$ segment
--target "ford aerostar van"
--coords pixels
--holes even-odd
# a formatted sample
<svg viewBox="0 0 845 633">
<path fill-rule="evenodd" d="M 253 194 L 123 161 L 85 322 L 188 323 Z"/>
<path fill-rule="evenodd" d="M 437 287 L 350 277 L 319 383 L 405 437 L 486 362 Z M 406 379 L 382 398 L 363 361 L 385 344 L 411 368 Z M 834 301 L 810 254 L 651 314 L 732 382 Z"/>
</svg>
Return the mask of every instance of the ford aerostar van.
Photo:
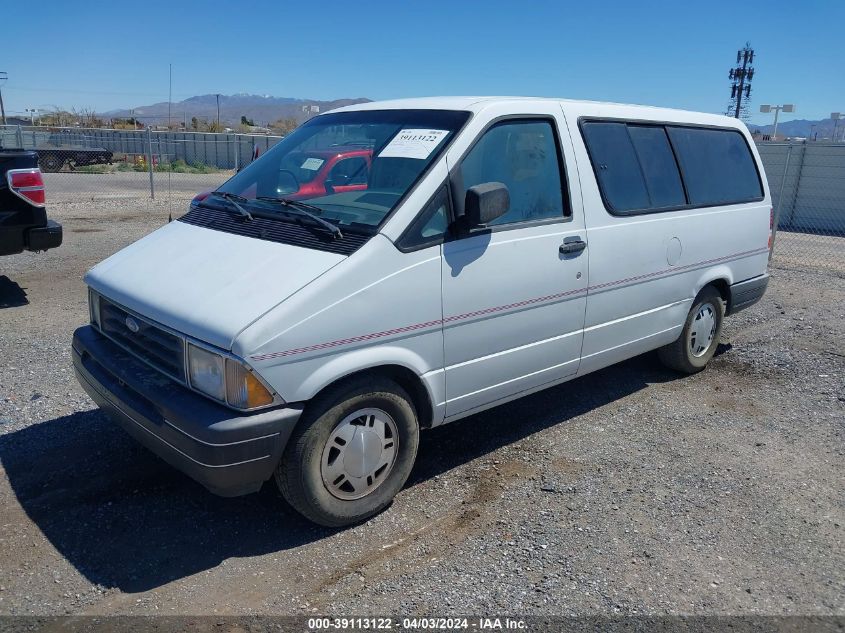
<svg viewBox="0 0 845 633">
<path fill-rule="evenodd" d="M 531 98 L 433 98 L 359 104 L 314 117 L 173 222 L 108 258 L 87 273 L 91 323 L 74 333 L 73 358 L 79 381 L 98 405 L 140 442 L 218 495 L 237 495 L 255 491 L 273 477 L 291 505 L 315 522 L 334 527 L 360 521 L 385 508 L 405 483 L 414 463 L 420 430 L 455 420 L 654 349 L 670 368 L 689 374 L 703 369 L 716 350 L 724 317 L 755 303 L 765 292 L 772 221 L 770 195 L 757 152 L 743 123 L 721 116 L 637 106 Z M 310 175 L 337 148 L 362 147 L 361 173 L 344 172 L 341 180 L 304 195 L 303 174 Z"/>
</svg>

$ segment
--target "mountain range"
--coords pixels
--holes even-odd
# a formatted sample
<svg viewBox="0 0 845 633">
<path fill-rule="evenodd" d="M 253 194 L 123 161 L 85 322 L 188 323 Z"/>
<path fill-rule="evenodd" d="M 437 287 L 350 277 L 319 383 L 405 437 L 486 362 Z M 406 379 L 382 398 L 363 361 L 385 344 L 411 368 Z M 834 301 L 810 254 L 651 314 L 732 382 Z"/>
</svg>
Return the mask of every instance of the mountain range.
<svg viewBox="0 0 845 633">
<path fill-rule="evenodd" d="M 347 98 L 328 101 L 246 94 L 241 93 L 232 95 L 219 95 L 219 114 L 221 124 L 232 126 L 239 124 L 244 116 L 258 126 L 265 126 L 280 119 L 293 118 L 299 122 L 318 112 L 324 112 L 342 106 L 371 101 L 366 98 Z M 187 121 L 189 125 L 192 117 L 208 122 L 216 121 L 218 114 L 218 94 L 207 94 L 192 97 L 178 102 L 161 102 L 129 109 L 120 109 L 102 113 L 101 116 L 112 118 L 125 118 L 134 117 L 148 125 L 167 124 L 169 106 L 172 123 Z"/>
<path fill-rule="evenodd" d="M 258 126 L 266 126 L 274 121 L 291 118 L 300 122 L 319 112 L 323 112 L 347 105 L 371 101 L 367 98 L 344 98 L 330 101 L 240 93 L 232 95 L 219 95 L 219 114 L 221 124 L 233 127 L 239 125 L 243 116 Z M 189 125 L 192 117 L 207 122 L 216 121 L 218 113 L 218 94 L 206 94 L 191 97 L 181 101 L 171 102 L 170 107 L 171 121 L 175 124 L 187 121 Z M 829 118 L 820 120 L 799 119 L 778 122 L 778 136 L 811 138 L 815 134 L 819 140 L 831 138 L 834 128 L 834 121 Z M 102 113 L 101 116 L 112 118 L 125 118 L 134 117 L 148 125 L 160 125 L 168 123 L 168 102 L 159 102 L 130 109 L 120 109 Z M 772 134 L 773 124 L 762 125 L 749 123 L 748 127 L 753 132 L 758 131 L 764 134 Z M 837 137 L 845 136 L 845 119 L 837 127 Z"/>
<path fill-rule="evenodd" d="M 802 119 L 787 121 L 779 121 L 777 131 L 779 137 L 791 137 L 812 138 L 816 136 L 817 140 L 827 139 L 831 139 L 835 127 L 832 119 L 828 118 L 820 120 L 810 120 Z M 749 122 L 748 127 L 751 132 L 759 131 L 763 134 L 771 134 L 774 128 L 773 124 L 765 125 L 750 124 Z M 839 121 L 836 131 L 837 138 L 841 139 L 845 131 L 845 119 Z"/>
</svg>

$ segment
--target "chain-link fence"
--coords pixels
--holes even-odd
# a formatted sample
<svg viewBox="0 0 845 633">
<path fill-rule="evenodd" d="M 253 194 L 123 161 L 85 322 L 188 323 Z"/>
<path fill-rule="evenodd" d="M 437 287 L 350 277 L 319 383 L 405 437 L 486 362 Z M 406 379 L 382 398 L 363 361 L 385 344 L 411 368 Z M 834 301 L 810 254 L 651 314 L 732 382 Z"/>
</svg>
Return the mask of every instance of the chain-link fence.
<svg viewBox="0 0 845 633">
<path fill-rule="evenodd" d="M 0 148 L 21 148 L 34 150 L 38 153 L 39 165 L 44 173 L 50 204 L 89 204 L 101 200 L 121 200 L 125 208 L 180 212 L 195 194 L 215 188 L 258 154 L 262 154 L 280 140 L 279 136 L 226 133 L 214 133 L 86 128 L 51 128 L 35 126 L 0 126 Z"/>
<path fill-rule="evenodd" d="M 121 199 L 124 210 L 151 210 L 178 215 L 195 194 L 215 188 L 243 166 L 278 142 L 283 137 L 266 135 L 85 128 L 52 128 L 29 126 L 0 126 L 0 148 L 20 147 L 37 150 L 46 182 L 50 204 L 89 204 L 101 200 Z M 774 266 L 802 266 L 845 273 L 845 143 L 765 143 L 758 144 L 771 191 L 777 222 L 777 231 L 772 262 Z"/>
<path fill-rule="evenodd" d="M 835 271 L 845 275 L 845 144 L 804 142 L 806 143 L 761 143 L 757 146 L 766 171 L 775 213 L 777 231 L 772 259 L 773 265 L 802 266 Z"/>
</svg>

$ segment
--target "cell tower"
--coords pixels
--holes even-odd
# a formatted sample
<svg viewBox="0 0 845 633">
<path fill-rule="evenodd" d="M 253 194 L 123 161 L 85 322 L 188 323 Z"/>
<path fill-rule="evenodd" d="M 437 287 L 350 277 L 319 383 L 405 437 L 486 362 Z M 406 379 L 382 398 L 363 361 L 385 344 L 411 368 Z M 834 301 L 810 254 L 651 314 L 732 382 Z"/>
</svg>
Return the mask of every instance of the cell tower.
<svg viewBox="0 0 845 633">
<path fill-rule="evenodd" d="M 731 98 L 725 114 L 746 121 L 750 117 L 749 102 L 750 104 L 751 84 L 755 72 L 752 65 L 754 61 L 754 51 L 750 46 L 747 41 L 745 47 L 737 51 L 736 65 L 729 70 L 729 78 L 731 82 Z"/>
</svg>

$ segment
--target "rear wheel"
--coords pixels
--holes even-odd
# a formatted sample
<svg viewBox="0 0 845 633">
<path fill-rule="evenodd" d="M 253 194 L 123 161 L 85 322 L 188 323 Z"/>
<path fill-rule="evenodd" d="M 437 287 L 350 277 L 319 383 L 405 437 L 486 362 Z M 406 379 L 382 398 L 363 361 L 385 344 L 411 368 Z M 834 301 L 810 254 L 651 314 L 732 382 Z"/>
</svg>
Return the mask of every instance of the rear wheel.
<svg viewBox="0 0 845 633">
<path fill-rule="evenodd" d="M 284 497 L 295 509 L 314 522 L 331 527 L 337 527 L 360 522 L 387 507 L 407 480 L 416 456 L 419 434 L 416 412 L 409 396 L 399 385 L 383 377 L 363 376 L 330 389 L 310 404 L 303 419 L 290 439 L 281 462 L 276 471 L 276 481 Z"/>
<path fill-rule="evenodd" d="M 680 372 L 690 374 L 703 370 L 716 351 L 720 338 L 725 309 L 723 300 L 719 292 L 712 286 L 707 286 L 697 296 L 688 315 L 683 329 L 678 339 L 674 342 L 659 349 L 658 354 L 660 359 L 666 366 Z"/>
<path fill-rule="evenodd" d="M 64 163 L 64 162 L 57 154 L 49 153 L 40 157 L 39 162 L 40 169 L 45 172 L 56 172 L 60 171 Z"/>
</svg>

